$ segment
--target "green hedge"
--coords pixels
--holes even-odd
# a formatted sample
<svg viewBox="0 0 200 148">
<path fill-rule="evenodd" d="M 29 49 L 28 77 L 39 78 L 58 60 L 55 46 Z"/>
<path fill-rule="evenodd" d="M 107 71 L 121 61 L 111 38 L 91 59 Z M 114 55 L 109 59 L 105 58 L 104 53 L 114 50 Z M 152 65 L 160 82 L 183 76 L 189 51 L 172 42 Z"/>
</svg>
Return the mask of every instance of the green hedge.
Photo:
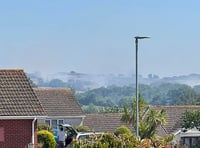
<svg viewBox="0 0 200 148">
<path fill-rule="evenodd" d="M 52 129 L 49 125 L 45 124 L 38 124 L 38 131 L 45 130 L 46 130 L 50 132 L 52 132 Z"/>
<path fill-rule="evenodd" d="M 132 134 L 131 130 L 127 127 L 123 125 L 119 127 L 115 130 L 114 134 L 117 136 L 122 135 L 120 134 L 124 134 L 131 135 Z"/>
<path fill-rule="evenodd" d="M 56 146 L 56 142 L 52 133 L 46 130 L 40 130 L 42 131 L 38 131 L 38 146 L 40 146 L 40 148 L 55 148 Z"/>
</svg>

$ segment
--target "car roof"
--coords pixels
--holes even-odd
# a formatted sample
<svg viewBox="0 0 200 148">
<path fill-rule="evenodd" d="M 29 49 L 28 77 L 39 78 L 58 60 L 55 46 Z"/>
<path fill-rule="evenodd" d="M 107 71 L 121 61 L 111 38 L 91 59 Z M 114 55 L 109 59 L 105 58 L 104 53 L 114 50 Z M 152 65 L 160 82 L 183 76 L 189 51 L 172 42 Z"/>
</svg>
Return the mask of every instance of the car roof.
<svg viewBox="0 0 200 148">
<path fill-rule="evenodd" d="M 61 124 L 58 126 L 67 127 L 73 127 L 69 124 Z"/>
</svg>

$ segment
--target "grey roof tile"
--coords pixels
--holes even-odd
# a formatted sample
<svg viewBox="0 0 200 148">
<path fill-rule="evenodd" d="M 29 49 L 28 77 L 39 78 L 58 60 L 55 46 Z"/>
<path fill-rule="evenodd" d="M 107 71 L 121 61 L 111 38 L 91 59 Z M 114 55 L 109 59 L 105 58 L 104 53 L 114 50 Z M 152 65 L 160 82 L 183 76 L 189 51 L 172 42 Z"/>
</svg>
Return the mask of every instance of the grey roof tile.
<svg viewBox="0 0 200 148">
<path fill-rule="evenodd" d="M 80 116 L 84 115 L 83 111 L 82 111 L 81 107 L 70 89 L 64 88 L 35 88 L 34 90 L 36 94 L 40 100 L 48 116 Z"/>
<path fill-rule="evenodd" d="M 126 123 L 122 121 L 121 120 L 122 114 L 116 113 L 106 113 L 102 114 L 87 114 L 83 122 L 83 125 L 87 126 L 92 130 L 96 131 L 107 132 L 105 131 L 113 133 L 116 129 L 122 125 L 124 125 L 128 127 L 132 130 L 133 130 L 131 126 Z"/>
<path fill-rule="evenodd" d="M 158 130 L 158 134 L 162 136 L 163 136 L 163 132 L 164 133 L 167 135 L 171 134 L 175 132 L 176 132 L 182 128 L 182 124 L 183 122 L 182 118 L 185 111 L 188 110 L 200 110 L 200 106 L 196 105 L 185 105 L 181 106 L 152 106 L 153 109 L 158 110 L 164 109 L 166 113 L 166 122 L 168 122 L 164 125 L 163 125 L 162 129 Z M 163 130 L 165 131 L 160 131 Z"/>
<path fill-rule="evenodd" d="M 166 124 L 157 128 L 157 134 L 161 136 L 167 136 L 181 129 L 182 119 L 183 113 L 187 110 L 200 110 L 200 106 L 191 106 L 188 105 L 184 106 L 151 106 L 152 109 L 159 110 L 164 109 L 166 112 Z M 128 126 L 129 128 L 133 130 L 133 128 L 129 125 L 121 121 L 121 114 L 119 113 L 106 113 L 104 114 L 87 114 L 85 119 L 84 120 L 83 125 L 88 126 L 91 130 L 104 131 L 114 132 L 115 129 L 122 125 Z"/>
<path fill-rule="evenodd" d="M 34 92 L 30 84 L 28 79 L 25 74 L 23 70 L 0 70 L 0 116 L 43 116 L 46 114 L 42 107 L 42 106 Z"/>
</svg>

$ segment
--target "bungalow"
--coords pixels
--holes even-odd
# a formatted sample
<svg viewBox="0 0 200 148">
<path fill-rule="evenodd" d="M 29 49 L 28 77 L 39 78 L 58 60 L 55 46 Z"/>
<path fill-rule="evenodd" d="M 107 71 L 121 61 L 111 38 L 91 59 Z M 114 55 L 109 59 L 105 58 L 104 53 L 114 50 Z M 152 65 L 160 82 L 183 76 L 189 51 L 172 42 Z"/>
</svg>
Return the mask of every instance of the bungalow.
<svg viewBox="0 0 200 148">
<path fill-rule="evenodd" d="M 190 130 L 184 133 L 182 130 L 182 125 L 183 121 L 182 117 L 185 111 L 188 110 L 200 110 L 200 106 L 190 105 L 187 105 L 183 106 L 151 106 L 152 109 L 159 110 L 164 109 L 166 113 L 166 124 L 157 128 L 157 134 L 164 137 L 169 136 L 169 135 L 174 133 L 175 137 L 172 142 L 173 145 L 177 144 L 181 144 L 182 145 L 186 144 L 189 146 L 195 143 L 200 140 L 200 133 L 199 131 L 195 131 L 195 132 Z M 130 129 L 134 129 L 131 126 L 121 121 L 122 114 L 118 113 L 106 113 L 104 114 L 87 114 L 85 119 L 84 120 L 83 125 L 87 126 L 92 130 L 101 131 L 105 131 L 114 132 L 116 128 L 122 125 L 128 126 Z"/>
<path fill-rule="evenodd" d="M 53 128 L 57 128 L 59 124 L 60 124 L 81 125 L 85 116 L 78 102 L 70 89 L 64 88 L 35 88 L 34 90 L 39 99 L 47 114 L 47 118 L 45 119 L 38 120 L 38 123 L 44 123 L 49 125 Z"/>
<path fill-rule="evenodd" d="M 157 133 L 161 136 L 167 136 L 171 134 L 174 134 L 175 137 L 172 142 L 173 145 L 178 144 L 182 145 L 187 144 L 189 147 L 197 141 L 200 137 L 199 131 L 194 131 L 194 129 L 184 132 L 182 128 L 183 119 L 182 117 L 186 110 L 200 110 L 200 106 L 198 105 L 185 105 L 181 106 L 154 106 L 151 108 L 158 110 L 164 109 L 166 113 L 166 119 L 167 123 L 158 129 Z M 195 140 L 192 140 L 193 139 Z M 191 142 L 188 142 L 189 141 Z"/>
<path fill-rule="evenodd" d="M 121 120 L 122 114 L 118 113 L 103 113 L 101 114 L 87 114 L 83 122 L 84 127 L 85 126 L 88 126 L 90 129 L 94 131 L 107 132 L 113 133 L 117 128 L 123 125 L 127 126 L 129 129 L 133 130 L 133 128 L 128 124 L 122 121 Z"/>
<path fill-rule="evenodd" d="M 45 118 L 46 114 L 42 107 L 29 82 L 29 80 L 26 76 L 23 70 L 0 70 L 0 148 L 25 148 L 32 147 L 37 148 L 37 120 L 40 118 Z"/>
</svg>

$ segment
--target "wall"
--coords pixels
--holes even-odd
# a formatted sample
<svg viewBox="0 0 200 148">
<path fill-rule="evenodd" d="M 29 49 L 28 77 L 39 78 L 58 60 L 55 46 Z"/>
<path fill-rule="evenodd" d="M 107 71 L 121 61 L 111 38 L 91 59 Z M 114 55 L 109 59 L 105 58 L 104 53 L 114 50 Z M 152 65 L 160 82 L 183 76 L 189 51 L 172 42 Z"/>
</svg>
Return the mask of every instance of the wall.
<svg viewBox="0 0 200 148">
<path fill-rule="evenodd" d="M 55 118 L 53 118 L 39 119 L 38 122 L 40 124 L 44 124 L 45 122 L 45 120 L 57 120 L 55 119 L 60 120 L 64 120 L 65 125 L 66 124 L 75 125 L 81 125 L 83 121 L 83 119 L 78 117 L 70 118 L 66 118 L 62 117 L 64 118 L 59 118 L 57 119 L 55 115 Z M 51 122 L 50 125 L 51 127 Z"/>
<path fill-rule="evenodd" d="M 32 121 L 34 121 L 29 119 L 24 120 L 20 119 L 22 120 L 0 120 L 0 148 L 27 148 L 29 143 L 31 143 L 32 139 Z M 35 126 L 35 137 L 34 135 L 35 143 L 35 148 L 36 148 L 37 144 L 37 126 Z M 37 125 L 37 123 L 34 124 Z"/>
</svg>

